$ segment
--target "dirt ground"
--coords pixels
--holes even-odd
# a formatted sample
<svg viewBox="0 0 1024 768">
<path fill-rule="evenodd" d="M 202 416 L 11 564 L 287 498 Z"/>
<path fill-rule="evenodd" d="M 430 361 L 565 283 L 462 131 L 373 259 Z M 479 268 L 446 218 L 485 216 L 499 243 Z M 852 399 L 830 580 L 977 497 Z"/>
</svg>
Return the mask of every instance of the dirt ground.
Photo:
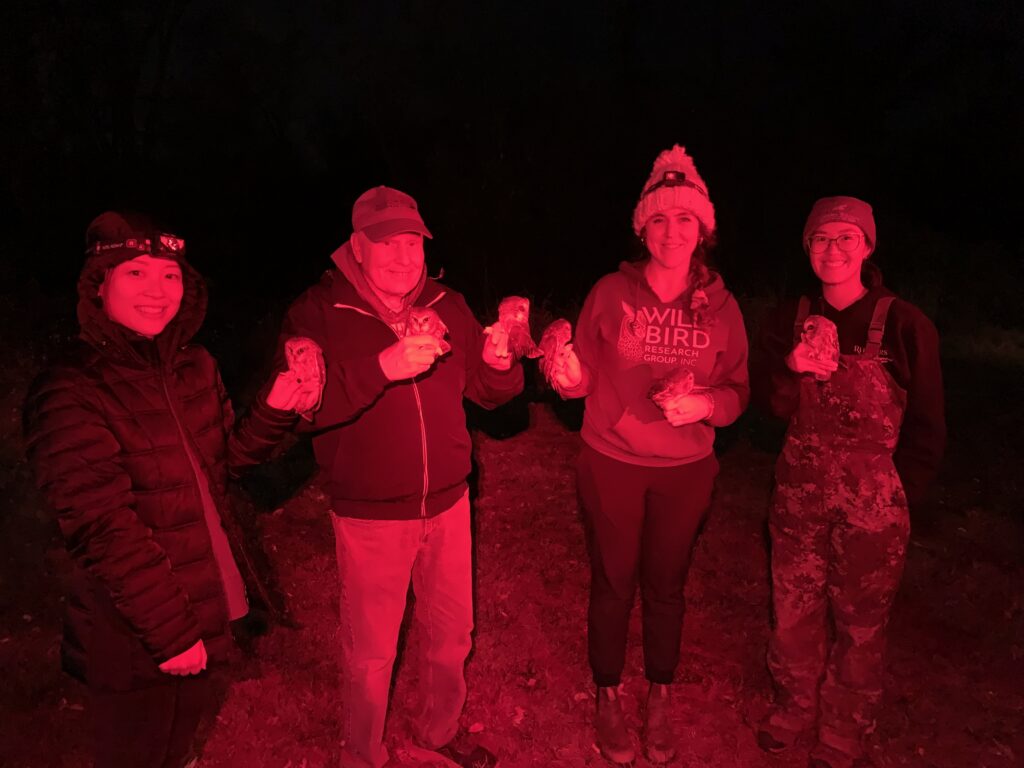
<svg viewBox="0 0 1024 768">
<path fill-rule="evenodd" d="M 1021 392 L 1020 372 L 991 371 L 983 381 L 988 396 L 977 397 L 978 376 L 954 365 L 949 371 L 951 446 L 936 501 L 915 524 L 904 581 L 892 616 L 886 695 L 870 751 L 877 767 L 1010 768 L 1024 761 L 1024 565 L 1024 523 L 1020 510 L 1021 408 L 996 393 Z M 532 403 L 529 429 L 502 441 L 475 432 L 479 478 L 475 510 L 476 645 L 468 666 L 469 697 L 462 721 L 511 768 L 600 766 L 589 724 L 594 702 L 585 654 L 586 555 L 576 505 L 573 467 L 580 440 L 546 404 Z M 681 752 L 674 765 L 805 767 L 806 747 L 770 758 L 758 750 L 749 727 L 765 710 L 771 690 L 763 659 L 770 614 L 765 523 L 776 439 L 748 420 L 723 438 L 719 489 L 692 567 L 674 714 Z M 338 672 L 334 645 L 337 587 L 330 525 L 319 488 L 310 480 L 280 505 L 274 504 L 254 518 L 275 580 L 298 627 L 273 624 L 228 669 L 223 706 L 204 737 L 202 768 L 313 768 L 329 765 L 336 753 Z M 59 673 L 60 577 L 68 566 L 54 526 L 24 498 L 33 499 L 13 441 L 3 441 L 9 509 L 1 520 L 0 605 L 0 764 L 9 768 L 86 767 L 87 704 L 82 688 Z M 405 743 L 406 719 L 415 688 L 412 665 L 399 663 L 386 738 L 397 765 L 419 765 Z M 645 689 L 640 662 L 638 611 L 634 613 L 623 692 L 630 725 L 639 726 L 638 703 Z M 403 638 L 402 659 L 413 658 L 418 637 L 411 631 Z M 7 409 L 9 435 L 18 414 Z"/>
</svg>

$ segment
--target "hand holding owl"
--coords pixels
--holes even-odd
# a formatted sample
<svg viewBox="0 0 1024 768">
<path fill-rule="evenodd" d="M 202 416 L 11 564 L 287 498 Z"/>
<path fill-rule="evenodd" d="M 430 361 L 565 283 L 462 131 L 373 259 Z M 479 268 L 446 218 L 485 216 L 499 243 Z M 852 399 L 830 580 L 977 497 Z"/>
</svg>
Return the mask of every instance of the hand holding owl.
<svg viewBox="0 0 1024 768">
<path fill-rule="evenodd" d="M 270 407 L 280 410 L 295 411 L 308 420 L 312 420 L 312 415 L 320 406 L 326 379 L 326 370 L 322 351 L 314 340 L 303 337 L 292 337 L 285 342 L 285 353 L 288 369 L 278 374 L 265 401 Z"/>
<path fill-rule="evenodd" d="M 484 361 L 493 367 L 501 369 L 508 369 L 514 361 L 522 357 L 535 358 L 541 356 L 541 351 L 532 338 L 529 326 L 530 303 L 528 299 L 517 296 L 510 296 L 500 302 L 498 310 L 498 321 L 483 330 L 489 337 L 484 346 Z"/>
<path fill-rule="evenodd" d="M 839 346 L 837 330 L 833 322 L 820 315 L 809 315 L 804 322 L 800 340 L 785 359 L 785 363 L 790 369 L 799 374 L 812 373 L 818 381 L 827 381 L 839 366 Z"/>
<path fill-rule="evenodd" d="M 540 365 L 542 373 L 550 385 L 559 393 L 577 387 L 582 379 L 582 367 L 571 342 L 573 331 L 570 321 L 560 318 L 552 322 L 544 331 L 539 345 L 543 356 Z"/>
</svg>

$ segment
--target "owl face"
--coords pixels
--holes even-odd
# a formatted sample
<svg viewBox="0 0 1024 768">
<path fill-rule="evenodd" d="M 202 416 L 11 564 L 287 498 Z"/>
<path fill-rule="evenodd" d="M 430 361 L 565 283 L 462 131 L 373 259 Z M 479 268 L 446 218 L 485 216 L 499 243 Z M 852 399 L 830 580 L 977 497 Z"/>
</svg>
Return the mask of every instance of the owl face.
<svg viewBox="0 0 1024 768">
<path fill-rule="evenodd" d="M 831 320 L 819 315 L 811 315 L 804 322 L 800 340 L 808 345 L 814 358 L 820 360 L 839 360 L 839 344 L 837 328 Z"/>
<path fill-rule="evenodd" d="M 409 312 L 406 329 L 406 335 L 433 335 L 438 338 L 443 338 L 448 329 L 436 311 L 432 308 L 420 307 L 412 307 Z"/>
<path fill-rule="evenodd" d="M 528 324 L 529 316 L 530 303 L 528 299 L 516 296 L 504 298 L 499 305 L 499 318 L 502 322 L 522 324 Z"/>
</svg>

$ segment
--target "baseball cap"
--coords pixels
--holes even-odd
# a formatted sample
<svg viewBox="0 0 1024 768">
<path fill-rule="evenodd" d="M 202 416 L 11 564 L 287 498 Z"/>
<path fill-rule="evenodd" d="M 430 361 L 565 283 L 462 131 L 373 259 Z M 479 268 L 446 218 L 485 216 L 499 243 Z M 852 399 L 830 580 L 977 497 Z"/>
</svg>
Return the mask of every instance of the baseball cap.
<svg viewBox="0 0 1024 768">
<path fill-rule="evenodd" d="M 371 240 L 377 242 L 397 233 L 414 232 L 432 238 L 419 212 L 416 201 L 410 195 L 386 186 L 378 186 L 363 193 L 353 204 L 352 223 L 354 231 L 362 232 Z"/>
</svg>

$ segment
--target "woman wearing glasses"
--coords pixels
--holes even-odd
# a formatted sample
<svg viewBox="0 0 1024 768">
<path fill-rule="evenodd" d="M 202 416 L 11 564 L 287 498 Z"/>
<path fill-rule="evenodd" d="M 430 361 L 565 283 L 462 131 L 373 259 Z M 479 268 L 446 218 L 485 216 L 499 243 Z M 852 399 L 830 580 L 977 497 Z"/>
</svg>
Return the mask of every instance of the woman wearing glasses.
<svg viewBox="0 0 1024 768">
<path fill-rule="evenodd" d="M 586 397 L 582 451 L 578 466 L 578 492 L 588 534 L 592 576 L 588 620 L 589 659 L 597 689 L 596 736 L 601 753 L 615 763 L 629 763 L 636 756 L 617 695 L 624 664 L 629 619 L 638 580 L 642 596 L 644 668 L 649 685 L 645 705 L 643 740 L 647 759 L 658 763 L 670 760 L 676 751 L 668 719 L 669 693 L 678 662 L 684 609 L 684 588 L 692 547 L 708 509 L 718 466 L 713 450 L 715 427 L 728 425 L 738 417 L 748 402 L 747 341 L 739 307 L 719 275 L 706 267 L 715 232 L 715 213 L 704 183 L 684 149 L 678 146 L 659 155 L 633 214 L 633 228 L 647 252 L 639 262 L 626 262 L 594 285 L 579 316 L 574 348 L 554 367 L 550 380 L 563 397 Z"/>
<path fill-rule="evenodd" d="M 870 205 L 853 197 L 830 197 L 816 202 L 804 227 L 804 247 L 821 288 L 818 295 L 781 308 L 764 333 L 764 349 L 771 379 L 764 392 L 775 415 L 790 419 L 785 444 L 776 467 L 776 484 L 770 511 L 774 622 L 767 659 L 777 690 L 776 706 L 757 731 L 758 742 L 765 751 L 780 752 L 804 734 L 814 734 L 811 768 L 846 768 L 864 756 L 863 736 L 872 729 L 872 711 L 882 693 L 884 629 L 901 575 L 909 532 L 908 505 L 919 503 L 937 470 L 946 440 L 937 331 L 923 313 L 882 286 L 878 270 L 868 261 L 876 246 L 876 229 Z"/>
</svg>

